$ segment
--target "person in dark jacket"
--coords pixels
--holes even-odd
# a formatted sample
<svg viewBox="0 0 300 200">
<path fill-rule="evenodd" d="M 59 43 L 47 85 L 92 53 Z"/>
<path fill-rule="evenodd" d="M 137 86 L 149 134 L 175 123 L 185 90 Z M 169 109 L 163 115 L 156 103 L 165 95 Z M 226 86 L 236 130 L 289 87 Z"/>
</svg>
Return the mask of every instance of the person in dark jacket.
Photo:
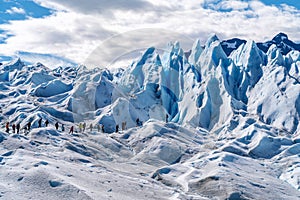
<svg viewBox="0 0 300 200">
<path fill-rule="evenodd" d="M 83 126 L 83 133 L 85 131 L 86 127 L 86 123 L 84 121 Z"/>
<path fill-rule="evenodd" d="M 12 126 L 13 134 L 14 132 L 15 134 L 16 126 L 14 123 Z"/>
<path fill-rule="evenodd" d="M 20 130 L 20 126 L 19 122 L 16 126 L 17 134 L 19 134 Z"/>
<path fill-rule="evenodd" d="M 102 133 L 105 133 L 105 128 L 103 124 L 101 126 Z"/>
<path fill-rule="evenodd" d="M 47 127 L 49 123 L 49 121 L 47 119 L 45 122 L 45 126 Z"/>
<path fill-rule="evenodd" d="M 42 124 L 42 118 L 40 118 L 38 122 L 38 127 L 40 128 Z"/>
<path fill-rule="evenodd" d="M 29 132 L 31 128 L 31 123 L 30 120 L 27 124 L 27 128 Z"/>
<path fill-rule="evenodd" d="M 6 126 L 6 132 L 9 133 L 9 122 L 7 122 L 5 128 Z"/>
<path fill-rule="evenodd" d="M 73 134 L 74 130 L 74 126 L 71 126 L 70 129 L 69 134 Z"/>
<path fill-rule="evenodd" d="M 57 121 L 55 124 L 56 131 L 57 130 L 58 130 L 59 125 Z"/>
</svg>

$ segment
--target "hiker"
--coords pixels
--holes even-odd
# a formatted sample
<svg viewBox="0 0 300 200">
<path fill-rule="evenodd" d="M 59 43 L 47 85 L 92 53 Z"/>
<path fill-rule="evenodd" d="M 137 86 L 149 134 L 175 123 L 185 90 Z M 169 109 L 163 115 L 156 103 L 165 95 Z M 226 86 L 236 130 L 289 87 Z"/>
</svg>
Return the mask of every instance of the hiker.
<svg viewBox="0 0 300 200">
<path fill-rule="evenodd" d="M 86 123 L 84 121 L 82 128 L 83 128 L 83 132 L 84 132 L 86 127 Z"/>
<path fill-rule="evenodd" d="M 126 128 L 126 121 L 124 122 L 122 122 L 122 130 L 123 132 Z"/>
<path fill-rule="evenodd" d="M 136 126 L 142 126 L 143 124 L 143 122 L 138 119 L 140 118 L 137 118 L 136 121 Z"/>
<path fill-rule="evenodd" d="M 168 118 L 169 118 L 168 114 L 166 114 L 166 124 L 168 122 Z"/>
<path fill-rule="evenodd" d="M 40 118 L 38 122 L 38 127 L 40 128 L 42 124 L 42 118 Z"/>
<path fill-rule="evenodd" d="M 117 132 L 115 133 L 119 132 L 119 125 L 117 123 L 116 128 L 115 132 Z"/>
<path fill-rule="evenodd" d="M 66 131 L 65 130 L 64 124 L 62 124 L 61 129 L 62 132 Z"/>
<path fill-rule="evenodd" d="M 7 122 L 5 128 L 6 126 L 6 132 L 9 133 L 9 122 Z"/>
<path fill-rule="evenodd" d="M 103 133 L 105 133 L 104 125 L 102 123 L 101 128 Z"/>
<path fill-rule="evenodd" d="M 16 126 L 14 123 L 12 126 L 13 134 L 14 132 L 15 134 Z"/>
<path fill-rule="evenodd" d="M 16 126 L 17 132 L 18 135 L 20 130 L 20 125 L 19 122 Z"/>
<path fill-rule="evenodd" d="M 28 130 L 29 132 L 31 128 L 31 123 L 30 120 L 27 124 Z"/>
<path fill-rule="evenodd" d="M 58 130 L 59 125 L 57 121 L 55 124 L 56 131 L 57 130 Z"/>
<path fill-rule="evenodd" d="M 73 133 L 71 134 L 73 134 L 74 130 L 74 126 L 71 126 L 70 129 L 69 134 Z"/>
<path fill-rule="evenodd" d="M 99 133 L 100 131 L 100 126 L 101 125 L 97 124 L 97 129 Z"/>
<path fill-rule="evenodd" d="M 82 123 L 79 123 L 79 131 L 81 134 L 83 126 Z"/>
<path fill-rule="evenodd" d="M 49 121 L 47 119 L 45 122 L 45 126 L 47 127 L 49 123 Z"/>
<path fill-rule="evenodd" d="M 90 128 L 91 133 L 92 132 L 93 126 L 91 122 L 89 129 Z"/>
</svg>

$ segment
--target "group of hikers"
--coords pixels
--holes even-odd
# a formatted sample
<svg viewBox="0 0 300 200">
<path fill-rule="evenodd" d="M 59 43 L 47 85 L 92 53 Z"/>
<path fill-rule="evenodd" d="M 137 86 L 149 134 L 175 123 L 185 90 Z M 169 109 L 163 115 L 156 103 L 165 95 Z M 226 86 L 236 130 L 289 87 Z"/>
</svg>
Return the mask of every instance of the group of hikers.
<svg viewBox="0 0 300 200">
<path fill-rule="evenodd" d="M 12 124 L 11 126 L 13 134 L 14 133 L 15 133 L 19 134 L 21 129 L 21 127 L 20 123 L 16 123 L 18 124 Z M 24 133 L 26 133 L 30 131 L 31 130 L 32 122 L 30 121 L 24 126 L 23 127 Z M 6 122 L 5 128 L 7 133 L 11 132 L 10 131 L 10 122 Z M 42 119 L 41 117 L 38 121 L 38 128 L 41 128 L 42 126 Z M 47 126 L 48 128 L 49 123 L 48 119 L 47 121 L 46 119 L 44 123 L 46 128 Z M 56 130 L 58 130 L 58 126 L 59 126 L 58 122 L 55 123 Z M 64 131 L 64 126 L 62 123 L 62 131 Z"/>
<path fill-rule="evenodd" d="M 93 128 L 97 128 L 98 132 L 102 131 L 104 134 L 105 130 L 104 126 L 105 125 L 97 123 L 94 127 L 92 123 L 87 128 L 87 124 L 85 122 L 83 123 L 79 123 L 78 127 L 79 129 L 80 134 L 81 133 L 85 132 L 86 129 L 89 128 L 90 131 L 93 131 Z M 13 134 L 14 133 L 20 134 L 21 127 L 20 123 L 16 123 L 18 124 L 12 124 L 11 126 Z M 29 132 L 31 129 L 32 123 L 30 120 L 23 128 L 25 134 Z M 127 123 L 125 122 L 127 121 L 123 121 L 121 125 L 121 129 L 122 131 L 126 130 Z M 144 124 L 143 123 L 138 117 L 136 120 L 136 126 L 141 126 Z M 8 133 L 10 132 L 10 122 L 7 122 L 5 126 L 7 134 Z M 41 117 L 38 121 L 38 128 L 41 128 L 42 126 L 43 121 Z M 71 126 L 69 132 L 70 134 L 75 132 L 74 127 L 75 126 Z M 44 123 L 44 127 L 48 127 L 49 123 L 50 122 L 46 119 Z M 56 122 L 54 125 L 57 131 L 59 128 L 59 122 Z M 63 124 L 61 124 L 61 131 L 64 132 L 65 130 L 65 125 Z M 119 124 L 116 124 L 115 131 L 115 132 L 119 132 Z M 166 123 L 168 120 L 168 115 L 166 115 Z"/>
<path fill-rule="evenodd" d="M 99 133 L 100 131 L 105 132 L 104 129 L 104 125 L 102 124 L 97 124 L 94 126 L 93 126 L 92 122 L 89 126 L 90 131 L 93 131 L 93 128 L 96 127 Z M 83 123 L 79 123 L 79 126 L 78 124 L 79 131 L 80 133 L 85 132 L 85 131 L 87 127 L 86 123 L 85 122 Z M 73 128 L 72 133 L 74 130 Z"/>
<path fill-rule="evenodd" d="M 17 125 L 15 124 L 12 125 L 13 134 L 14 133 L 17 131 L 18 135 L 20 131 L 20 126 L 19 122 Z M 8 121 L 5 126 L 7 134 L 8 132 L 9 134 L 9 129 L 10 131 L 9 126 L 10 128 L 10 124 Z M 28 127 L 28 123 L 27 125 L 26 129 Z M 30 124 L 29 126 L 31 126 Z"/>
<path fill-rule="evenodd" d="M 6 122 L 5 129 L 6 129 L 6 133 L 10 133 L 10 126 L 12 129 L 12 133 L 16 133 L 19 134 L 21 130 L 21 126 L 20 123 L 14 124 L 11 125 L 10 122 Z M 28 123 L 23 126 L 24 134 L 28 133 L 31 129 L 32 123 L 30 120 Z M 80 123 L 79 126 L 79 132 L 84 132 L 86 128 L 86 123 Z M 99 133 L 101 129 L 101 131 L 104 132 L 104 125 L 97 124 L 96 126 Z M 41 117 L 38 121 L 38 128 L 41 128 L 42 126 L 42 119 Z M 59 130 L 59 122 L 56 122 L 54 125 L 56 130 Z M 44 127 L 48 127 L 49 123 L 49 121 L 47 120 L 45 120 L 44 125 Z M 65 125 L 63 124 L 61 124 L 61 131 L 64 132 L 65 130 Z M 74 133 L 74 126 L 71 126 L 69 132 L 70 133 Z M 93 124 L 90 124 L 89 128 L 91 132 L 93 128 Z"/>
<path fill-rule="evenodd" d="M 21 129 L 20 123 L 16 123 L 18 124 L 12 124 L 11 128 L 12 127 L 13 134 L 14 133 L 15 133 L 19 134 Z M 31 122 L 28 122 L 23 128 L 25 133 L 26 132 L 28 131 L 26 130 L 30 131 L 31 129 Z M 8 121 L 5 126 L 7 134 L 8 132 L 9 134 L 10 128 L 10 124 Z"/>
</svg>

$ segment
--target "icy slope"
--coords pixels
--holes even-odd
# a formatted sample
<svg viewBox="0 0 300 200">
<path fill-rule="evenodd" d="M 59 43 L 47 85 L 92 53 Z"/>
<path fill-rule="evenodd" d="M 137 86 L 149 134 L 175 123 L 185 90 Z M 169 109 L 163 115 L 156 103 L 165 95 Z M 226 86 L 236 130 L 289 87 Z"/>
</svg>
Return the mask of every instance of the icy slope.
<svg viewBox="0 0 300 200">
<path fill-rule="evenodd" d="M 219 138 L 206 131 L 189 127 L 183 127 L 176 124 L 156 121 L 148 121 L 141 127 L 133 128 L 121 133 L 105 134 L 94 131 L 83 134 L 73 134 L 57 131 L 52 128 L 41 128 L 35 129 L 26 136 L 13 134 L 9 136 L 2 133 L 0 156 L 1 197 L 5 199 L 39 199 L 43 198 L 80 199 L 224 199 L 294 199 L 300 198 L 300 194 L 295 187 L 299 187 L 299 143 L 281 136 L 275 136 L 277 132 L 268 127 L 256 127 L 252 125 L 245 130 L 230 135 L 231 138 Z M 265 152 L 271 152 L 267 156 Z"/>
<path fill-rule="evenodd" d="M 186 58 L 179 42 L 170 43 L 162 55 L 153 47 L 149 47 L 129 68 L 112 71 L 97 68 L 90 70 L 84 66 L 50 69 L 39 63 L 28 67 L 19 59 L 7 64 L 0 66 L 0 97 L 2 130 L 0 134 L 0 197 L 7 199 L 40 199 L 44 198 L 61 199 L 265 199 L 300 199 L 300 173 L 299 169 L 300 139 L 300 79 L 299 75 L 300 61 L 300 54 L 295 45 L 284 55 L 280 46 L 273 44 L 266 51 L 262 51 L 254 41 L 246 40 L 225 54 L 223 44 L 216 35 L 212 35 L 202 47 L 198 39 L 193 45 L 190 56 Z M 12 124 L 20 124 L 23 129 L 30 121 L 32 125 L 30 132 L 22 129 L 20 134 L 12 134 Z M 79 132 L 78 124 L 84 122 L 88 125 L 84 133 Z M 65 125 L 65 130 L 55 130 L 53 125 L 57 122 Z M 6 122 L 10 122 L 10 135 L 4 132 Z M 104 133 L 98 131 L 96 125 L 103 125 Z M 73 134 L 68 133 L 71 126 L 76 127 Z M 42 127 L 38 128 L 38 119 L 42 119 Z M 45 128 L 45 120 L 51 123 Z M 120 133 L 114 133 L 118 125 Z M 122 130 L 122 123 L 126 130 Z"/>
</svg>

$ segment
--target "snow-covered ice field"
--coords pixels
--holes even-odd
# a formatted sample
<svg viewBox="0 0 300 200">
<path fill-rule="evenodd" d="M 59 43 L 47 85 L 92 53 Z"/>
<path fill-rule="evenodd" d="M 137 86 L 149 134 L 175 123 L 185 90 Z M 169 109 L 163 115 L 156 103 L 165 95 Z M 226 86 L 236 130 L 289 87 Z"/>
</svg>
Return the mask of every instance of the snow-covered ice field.
<svg viewBox="0 0 300 200">
<path fill-rule="evenodd" d="M 283 199 L 300 199 L 300 80 L 299 76 L 300 62 L 300 51 L 292 50 L 285 54 L 274 44 L 270 46 L 267 52 L 262 51 L 254 41 L 248 41 L 235 48 L 230 44 L 231 52 L 225 52 L 217 36 L 213 35 L 203 47 L 196 40 L 189 57 L 185 57 L 179 43 L 170 44 L 167 51 L 161 56 L 154 47 L 147 49 L 129 68 L 110 71 L 106 69 L 88 69 L 84 66 L 57 68 L 52 70 L 40 64 L 25 66 L 20 59 L 0 66 L 0 102 L 1 106 L 0 157 L 0 199 L 138 199 Z M 20 124 L 23 129 L 29 121 L 33 124 L 29 132 L 22 129 L 20 134 L 12 133 L 12 124 Z M 80 132 L 78 125 L 84 122 L 88 125 L 84 132 Z M 97 130 L 96 124 L 104 124 L 104 133 Z M 5 132 L 5 122 L 10 122 L 9 134 Z M 38 127 L 38 119 L 43 119 L 42 127 Z M 71 125 L 75 127 L 75 133 L 69 133 Z M 58 131 L 53 125 L 59 121 Z M 122 125 L 126 121 L 126 129 L 122 131 Z M 49 120 L 49 126 L 45 127 L 44 121 Z M 65 130 L 61 131 L 61 124 L 65 124 Z M 135 125 L 138 118 L 142 125 Z M 281 34 L 282 41 L 288 39 Z M 89 129 L 89 124 L 93 124 L 93 130 Z M 114 131 L 119 124 L 119 132 Z"/>
</svg>

